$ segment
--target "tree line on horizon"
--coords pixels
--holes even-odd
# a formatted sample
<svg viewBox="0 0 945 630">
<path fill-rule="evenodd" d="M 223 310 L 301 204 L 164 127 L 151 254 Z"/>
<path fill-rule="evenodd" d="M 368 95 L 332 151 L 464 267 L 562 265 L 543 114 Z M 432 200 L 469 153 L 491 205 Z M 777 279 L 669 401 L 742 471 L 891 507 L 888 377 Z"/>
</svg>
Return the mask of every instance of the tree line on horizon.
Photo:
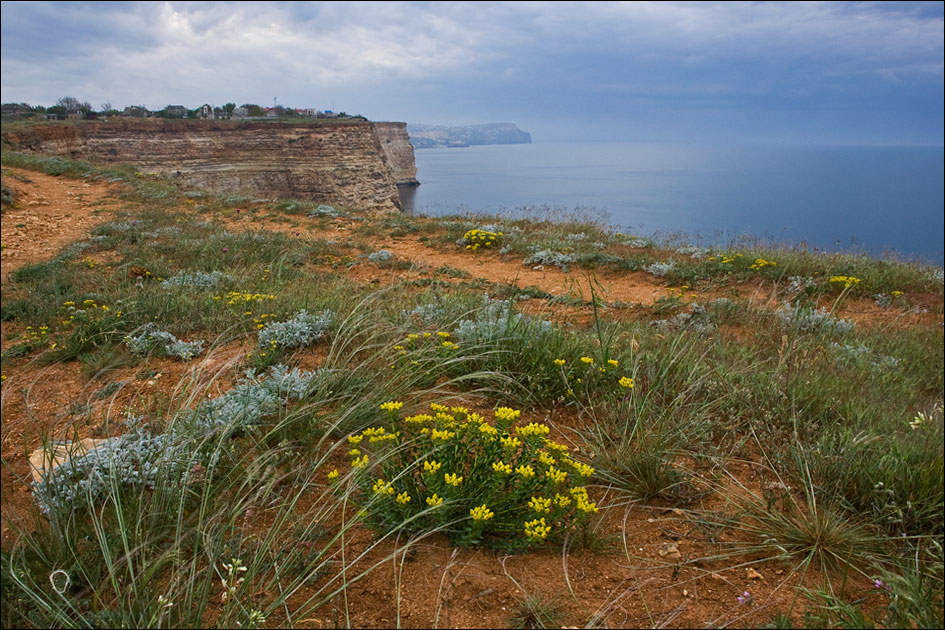
<svg viewBox="0 0 945 630">
<path fill-rule="evenodd" d="M 246 103 L 239 106 L 232 102 L 228 102 L 221 107 L 214 107 L 207 103 L 192 110 L 180 105 L 168 105 L 160 110 L 149 110 L 143 105 L 126 106 L 122 111 L 116 108 L 109 102 L 102 103 L 96 110 L 88 101 L 82 101 L 72 96 L 62 96 L 53 106 L 33 105 L 24 102 L 18 103 L 3 103 L 1 107 L 4 118 L 31 118 L 37 116 L 55 116 L 60 119 L 75 115 L 82 118 L 91 118 L 130 115 L 134 109 L 146 115 L 161 118 L 201 118 L 201 109 L 210 108 L 216 118 L 229 118 L 238 107 L 245 111 L 247 117 L 264 117 L 275 111 L 277 116 L 282 117 L 309 116 L 316 115 L 302 112 L 315 112 L 341 118 L 355 117 L 342 112 L 335 114 L 328 109 L 324 112 L 310 108 L 299 109 L 277 105 L 267 108 L 251 103 Z"/>
</svg>

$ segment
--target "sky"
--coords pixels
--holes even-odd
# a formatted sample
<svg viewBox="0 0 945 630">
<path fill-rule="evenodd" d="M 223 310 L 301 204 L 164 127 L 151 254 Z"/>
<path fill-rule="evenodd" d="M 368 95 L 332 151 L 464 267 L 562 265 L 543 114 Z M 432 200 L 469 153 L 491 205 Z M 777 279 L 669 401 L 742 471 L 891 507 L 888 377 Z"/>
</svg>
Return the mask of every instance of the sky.
<svg viewBox="0 0 945 630">
<path fill-rule="evenodd" d="M 68 95 L 93 104 L 197 107 L 202 104 L 247 103 L 332 109 L 375 119 L 447 125 L 513 121 L 539 141 L 612 141 L 943 146 L 945 3 L 809 2 L 800 3 L 694 2 L 472 2 L 3 2 L 0 24 L 0 82 L 2 101 L 49 105 Z"/>
</svg>

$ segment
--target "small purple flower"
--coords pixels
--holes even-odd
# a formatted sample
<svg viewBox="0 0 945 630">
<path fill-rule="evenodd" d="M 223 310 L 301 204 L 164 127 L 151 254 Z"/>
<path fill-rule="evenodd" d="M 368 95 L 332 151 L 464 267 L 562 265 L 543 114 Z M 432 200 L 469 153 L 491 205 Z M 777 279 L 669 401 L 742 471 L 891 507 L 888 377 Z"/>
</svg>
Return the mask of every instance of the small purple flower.
<svg viewBox="0 0 945 630">
<path fill-rule="evenodd" d="M 880 579 L 876 579 L 874 582 L 874 589 L 881 590 L 890 591 L 892 590 L 890 586 L 886 584 Z"/>
<path fill-rule="evenodd" d="M 223 247 L 223 253 L 227 253 L 228 249 L 227 247 Z"/>
<path fill-rule="evenodd" d="M 240 213 L 241 211 L 241 209 L 237 208 L 236 211 L 236 213 Z"/>
<path fill-rule="evenodd" d="M 737 599 L 739 605 L 743 605 L 750 606 L 753 601 L 750 592 L 744 591 L 742 595 L 738 596 Z"/>
</svg>

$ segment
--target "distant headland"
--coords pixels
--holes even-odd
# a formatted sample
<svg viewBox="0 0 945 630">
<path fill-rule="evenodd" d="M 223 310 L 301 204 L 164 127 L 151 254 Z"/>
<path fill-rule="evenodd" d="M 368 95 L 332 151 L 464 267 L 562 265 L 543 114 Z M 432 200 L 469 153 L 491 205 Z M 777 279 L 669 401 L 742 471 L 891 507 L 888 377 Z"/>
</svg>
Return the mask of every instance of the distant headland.
<svg viewBox="0 0 945 630">
<path fill-rule="evenodd" d="M 408 123 L 407 130 L 410 141 L 414 148 L 437 148 L 466 147 L 474 145 L 513 144 L 531 144 L 531 134 L 520 129 L 513 123 L 503 122 L 453 127 Z"/>
</svg>

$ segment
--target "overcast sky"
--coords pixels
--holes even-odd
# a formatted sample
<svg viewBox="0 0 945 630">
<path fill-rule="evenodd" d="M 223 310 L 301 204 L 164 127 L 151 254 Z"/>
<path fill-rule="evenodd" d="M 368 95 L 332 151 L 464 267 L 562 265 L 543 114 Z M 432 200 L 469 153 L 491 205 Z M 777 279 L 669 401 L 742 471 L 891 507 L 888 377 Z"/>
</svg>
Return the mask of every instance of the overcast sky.
<svg viewBox="0 0 945 630">
<path fill-rule="evenodd" d="M 537 140 L 588 140 L 943 145 L 943 14 L 944 3 L 782 3 L 640 2 L 620 3 L 272 2 L 2 2 L 2 101 L 52 105 L 64 94 L 96 106 L 141 104 L 156 110 L 173 103 L 191 107 L 229 102 L 311 107 L 362 114 L 371 119 L 458 125 L 511 120 Z"/>
</svg>

